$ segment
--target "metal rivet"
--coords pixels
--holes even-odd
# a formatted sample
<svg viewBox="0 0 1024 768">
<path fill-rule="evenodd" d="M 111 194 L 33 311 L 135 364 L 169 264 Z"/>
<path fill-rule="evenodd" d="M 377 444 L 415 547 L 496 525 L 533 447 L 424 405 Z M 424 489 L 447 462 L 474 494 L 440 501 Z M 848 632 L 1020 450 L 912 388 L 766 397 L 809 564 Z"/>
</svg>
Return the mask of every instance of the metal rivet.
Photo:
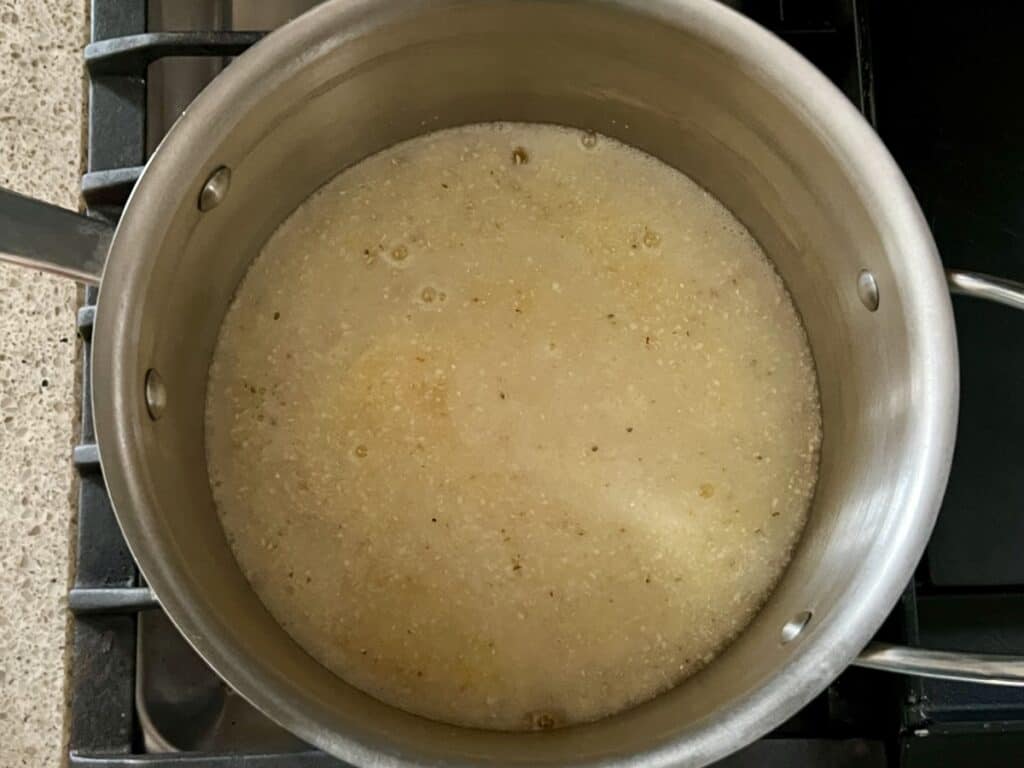
<svg viewBox="0 0 1024 768">
<path fill-rule="evenodd" d="M 155 421 L 161 417 L 167 405 L 167 396 L 166 389 L 158 372 L 154 369 L 149 369 L 146 373 L 145 378 L 144 391 L 147 410 L 151 419 Z"/>
<path fill-rule="evenodd" d="M 811 611 L 802 611 L 797 614 L 788 622 L 783 626 L 781 634 L 781 642 L 785 644 L 790 642 L 799 636 L 810 622 L 813 615 Z"/>
<path fill-rule="evenodd" d="M 870 311 L 876 311 L 879 305 L 879 292 L 877 283 L 873 274 L 867 270 L 863 270 L 858 274 L 857 288 L 859 297 L 864 306 Z"/>
<path fill-rule="evenodd" d="M 206 212 L 218 206 L 225 198 L 230 188 L 231 176 L 231 170 L 225 166 L 220 166 L 209 176 L 202 189 L 199 197 L 198 206 L 200 211 Z"/>
</svg>

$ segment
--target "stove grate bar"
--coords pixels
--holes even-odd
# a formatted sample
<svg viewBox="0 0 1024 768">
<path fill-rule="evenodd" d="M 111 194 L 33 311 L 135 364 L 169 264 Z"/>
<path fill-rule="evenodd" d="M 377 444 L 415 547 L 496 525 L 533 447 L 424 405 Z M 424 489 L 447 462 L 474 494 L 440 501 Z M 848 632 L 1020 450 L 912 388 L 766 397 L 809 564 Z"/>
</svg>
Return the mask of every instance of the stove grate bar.
<svg viewBox="0 0 1024 768">
<path fill-rule="evenodd" d="M 273 754 L 216 754 L 194 753 L 144 754 L 131 754 L 71 752 L 69 758 L 69 768 L 352 768 L 348 765 L 319 751 L 310 751 Z"/>
<path fill-rule="evenodd" d="M 267 33 L 258 31 L 184 31 L 180 32 L 151 32 L 117 37 L 93 42 L 86 46 L 84 54 L 86 65 L 91 75 L 131 75 L 142 76 L 150 63 L 165 57 L 230 57 L 239 55 L 262 38 Z"/>
<path fill-rule="evenodd" d="M 160 606 L 150 587 L 105 587 L 99 588 L 75 587 L 68 592 L 68 608 L 76 615 L 101 614 L 128 614 Z"/>
</svg>

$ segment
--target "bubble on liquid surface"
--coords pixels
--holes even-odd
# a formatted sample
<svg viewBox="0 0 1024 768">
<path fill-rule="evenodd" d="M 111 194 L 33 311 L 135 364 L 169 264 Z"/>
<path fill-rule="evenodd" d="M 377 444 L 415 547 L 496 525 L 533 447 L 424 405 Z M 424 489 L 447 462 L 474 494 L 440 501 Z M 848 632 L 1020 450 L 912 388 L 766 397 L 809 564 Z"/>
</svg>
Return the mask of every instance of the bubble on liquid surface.
<svg viewBox="0 0 1024 768">
<path fill-rule="evenodd" d="M 564 717 L 554 712 L 548 711 L 531 712 L 528 718 L 529 728 L 533 730 L 550 730 L 557 727 L 564 721 Z"/>
<path fill-rule="evenodd" d="M 432 285 L 428 285 L 421 288 L 417 295 L 417 299 L 421 304 L 433 307 L 437 307 L 445 303 L 448 297 L 447 292 Z"/>
</svg>

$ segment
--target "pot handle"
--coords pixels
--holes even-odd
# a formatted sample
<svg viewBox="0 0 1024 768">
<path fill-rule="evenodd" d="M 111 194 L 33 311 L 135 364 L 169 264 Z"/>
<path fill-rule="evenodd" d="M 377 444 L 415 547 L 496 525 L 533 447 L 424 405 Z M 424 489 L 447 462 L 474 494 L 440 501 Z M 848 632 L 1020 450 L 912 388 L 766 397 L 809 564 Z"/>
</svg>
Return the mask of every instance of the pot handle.
<svg viewBox="0 0 1024 768">
<path fill-rule="evenodd" d="M 950 293 L 988 300 L 1024 311 L 1024 283 L 1017 282 L 979 273 L 958 270 L 948 269 L 946 273 Z"/>
<path fill-rule="evenodd" d="M 897 673 L 975 683 L 1010 686 L 1024 686 L 1024 656 L 931 650 L 876 642 L 871 642 L 853 663 L 857 666 Z M 946 273 L 949 290 L 954 294 L 983 299 L 1024 311 L 1024 284 L 979 273 L 949 269 Z"/>
<path fill-rule="evenodd" d="M 1024 656 L 931 650 L 876 642 L 871 642 L 852 663 L 856 666 L 897 673 L 975 683 L 1009 686 L 1024 686 Z"/>
<path fill-rule="evenodd" d="M 114 230 L 113 226 L 104 221 L 93 218 L 0 188 L 0 261 L 7 262 L 64 276 L 89 284 L 99 283 Z"/>
</svg>

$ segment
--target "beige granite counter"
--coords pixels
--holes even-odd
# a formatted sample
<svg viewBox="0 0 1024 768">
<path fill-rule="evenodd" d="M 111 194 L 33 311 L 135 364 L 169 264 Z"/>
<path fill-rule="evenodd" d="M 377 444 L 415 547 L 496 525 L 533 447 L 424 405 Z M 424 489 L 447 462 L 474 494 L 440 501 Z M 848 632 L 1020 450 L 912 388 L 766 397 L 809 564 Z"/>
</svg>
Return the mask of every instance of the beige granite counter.
<svg viewBox="0 0 1024 768">
<path fill-rule="evenodd" d="M 75 478 L 71 463 L 73 436 L 78 423 L 75 313 L 80 290 L 71 282 L 20 269 L 0 267 L 0 590 L 0 767 L 53 767 L 63 764 L 65 751 L 65 659 L 68 629 L 66 602 L 74 520 Z M 82 48 L 87 38 L 87 0 L 0 0 L 0 185 L 71 208 L 77 208 L 84 135 Z"/>
</svg>

